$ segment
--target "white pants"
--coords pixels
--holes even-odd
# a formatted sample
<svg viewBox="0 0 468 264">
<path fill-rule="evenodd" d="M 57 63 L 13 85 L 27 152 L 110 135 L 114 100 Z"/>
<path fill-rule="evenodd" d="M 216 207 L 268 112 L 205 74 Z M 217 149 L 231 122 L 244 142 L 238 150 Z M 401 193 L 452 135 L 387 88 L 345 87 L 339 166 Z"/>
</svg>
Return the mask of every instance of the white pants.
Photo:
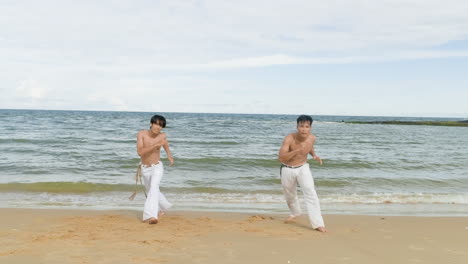
<svg viewBox="0 0 468 264">
<path fill-rule="evenodd" d="M 147 220 L 153 217 L 158 219 L 158 215 L 159 211 L 164 211 L 170 208 L 172 205 L 160 191 L 159 187 L 163 174 L 163 166 L 162 162 L 157 163 L 150 166 L 141 165 L 141 169 L 142 181 L 145 187 L 147 193 L 147 197 L 144 206 L 143 217 L 143 221 Z"/>
<path fill-rule="evenodd" d="M 310 222 L 313 228 L 324 227 L 324 222 L 321 214 L 321 210 L 319 200 L 315 190 L 314 181 L 308 164 L 307 163 L 298 168 L 293 168 L 283 167 L 281 170 L 281 181 L 284 195 L 292 216 L 297 216 L 301 215 L 301 210 L 297 193 L 297 185 L 299 184 L 303 193 Z"/>
</svg>

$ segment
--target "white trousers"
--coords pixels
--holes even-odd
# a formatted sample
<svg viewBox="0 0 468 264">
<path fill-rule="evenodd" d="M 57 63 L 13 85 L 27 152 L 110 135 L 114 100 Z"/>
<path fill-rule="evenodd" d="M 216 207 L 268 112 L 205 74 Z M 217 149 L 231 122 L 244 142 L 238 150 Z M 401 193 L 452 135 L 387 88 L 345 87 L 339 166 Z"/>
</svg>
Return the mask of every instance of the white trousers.
<svg viewBox="0 0 468 264">
<path fill-rule="evenodd" d="M 143 221 L 147 220 L 153 217 L 158 219 L 158 215 L 159 211 L 164 211 L 170 208 L 172 205 L 160 191 L 160 182 L 162 178 L 164 169 L 162 162 L 157 163 L 150 166 L 141 165 L 141 169 L 142 181 L 147 193 L 147 197 L 144 205 L 143 216 Z"/>
<path fill-rule="evenodd" d="M 307 210 L 312 228 L 324 227 L 324 222 L 321 213 L 320 203 L 315 189 L 314 182 L 309 166 L 307 163 L 298 168 L 294 168 L 282 167 L 281 172 L 281 182 L 284 195 L 292 216 L 297 216 L 301 215 L 301 210 L 297 192 L 297 186 L 299 185 L 303 193 Z"/>
</svg>

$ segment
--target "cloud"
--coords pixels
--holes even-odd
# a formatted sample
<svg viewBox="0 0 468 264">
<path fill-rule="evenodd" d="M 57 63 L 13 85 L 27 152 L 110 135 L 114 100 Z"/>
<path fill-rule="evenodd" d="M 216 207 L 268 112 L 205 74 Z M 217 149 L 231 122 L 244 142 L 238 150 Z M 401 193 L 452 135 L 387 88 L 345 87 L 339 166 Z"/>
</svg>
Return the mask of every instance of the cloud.
<svg viewBox="0 0 468 264">
<path fill-rule="evenodd" d="M 23 107 L 65 109 L 134 110 L 168 109 L 186 111 L 243 111 L 249 103 L 257 106 L 249 111 L 277 113 L 295 111 L 306 112 L 307 105 L 298 107 L 292 103 L 283 103 L 280 94 L 287 87 L 301 93 L 328 81 L 318 80 L 320 76 L 310 77 L 305 65 L 311 65 L 322 74 L 349 66 L 355 69 L 369 64 L 404 63 L 410 60 L 445 59 L 447 72 L 439 71 L 437 75 L 441 83 L 458 80 L 446 89 L 459 89 L 466 86 L 456 66 L 447 61 L 467 57 L 468 46 L 464 45 L 468 39 L 468 2 L 460 0 L 407 0 L 377 1 L 359 0 L 303 1 L 295 0 L 257 1 L 253 0 L 223 1 L 214 0 L 128 1 L 74 1 L 4 1 L 0 3 L 0 94 L 0 107 Z M 380 87 L 375 75 L 375 83 L 366 83 L 366 73 L 362 73 L 363 79 L 346 79 L 336 71 L 327 76 L 335 79 L 333 91 L 345 90 L 350 85 L 372 87 Z M 352 108 L 344 97 L 338 109 Z M 399 75 L 394 74 L 395 85 L 400 85 Z M 334 109 L 324 105 L 321 109 L 332 113 Z M 403 78 L 411 78 L 412 71 Z M 393 65 L 387 64 L 385 72 Z"/>
<path fill-rule="evenodd" d="M 23 80 L 21 81 L 20 81 L 16 89 L 16 95 L 20 97 L 24 97 L 36 100 L 39 99 L 44 98 L 46 95 L 47 89 L 43 88 L 38 85 L 37 81 L 33 80 Z"/>
<path fill-rule="evenodd" d="M 102 110 L 109 109 L 113 109 L 119 111 L 127 111 L 130 109 L 125 101 L 125 97 L 121 97 L 113 95 L 102 95 L 92 94 L 83 100 L 93 107 L 93 109 L 98 109 Z"/>
<path fill-rule="evenodd" d="M 252 64 L 266 64 L 259 61 L 262 57 L 286 55 L 296 57 L 321 57 L 329 52 L 344 58 L 351 56 L 376 56 L 380 52 L 389 52 L 403 50 L 426 49 L 455 40 L 468 39 L 468 18 L 463 11 L 468 9 L 468 2 L 450 0 L 441 5 L 439 1 L 366 1 L 362 0 L 346 1 L 239 1 L 232 2 L 220 1 L 174 1 L 150 2 L 145 1 L 125 2 L 105 1 L 93 2 L 83 1 L 77 2 L 35 1 L 4 4 L 0 23 L 9 26 L 2 28 L 0 48 L 7 48 L 4 53 L 12 62 L 17 60 L 62 64 L 105 65 L 138 64 L 174 64 L 178 65 L 205 64 L 216 61 L 236 60 L 242 58 L 257 58 Z"/>
<path fill-rule="evenodd" d="M 218 69 L 241 68 L 263 67 L 279 65 L 295 65 L 304 64 L 308 65 L 319 64 L 349 64 L 370 63 L 392 61 L 399 61 L 421 59 L 448 58 L 459 58 L 468 57 L 468 51 L 443 51 L 429 50 L 425 51 L 421 50 L 411 51 L 371 56 L 327 57 L 318 57 L 314 58 L 290 56 L 280 54 L 276 55 L 255 57 L 216 61 L 204 64 L 170 65 L 165 65 L 153 66 L 153 68 L 168 69 L 200 70 L 205 69 Z"/>
</svg>

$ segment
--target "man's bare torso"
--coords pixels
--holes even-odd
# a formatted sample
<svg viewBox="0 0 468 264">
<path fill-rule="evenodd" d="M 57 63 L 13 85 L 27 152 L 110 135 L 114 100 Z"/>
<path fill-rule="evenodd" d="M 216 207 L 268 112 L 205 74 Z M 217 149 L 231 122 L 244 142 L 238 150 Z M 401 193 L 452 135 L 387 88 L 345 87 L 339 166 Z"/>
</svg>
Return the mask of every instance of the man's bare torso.
<svg viewBox="0 0 468 264">
<path fill-rule="evenodd" d="M 151 132 L 148 130 L 143 130 L 138 133 L 141 133 L 141 136 L 143 147 L 147 147 L 158 143 L 165 139 L 165 134 L 161 133 L 154 137 L 151 136 Z M 141 156 L 141 163 L 147 165 L 157 164 L 160 160 L 161 146 L 157 146 L 155 150 Z"/>
<path fill-rule="evenodd" d="M 315 140 L 315 136 L 311 134 L 308 135 L 306 139 L 302 140 L 301 141 L 297 133 L 293 133 L 288 135 L 289 151 L 293 151 L 298 149 L 302 149 L 303 150 L 299 152 L 290 159 L 286 161 L 285 162 L 286 165 L 293 166 L 298 166 L 302 165 L 307 162 L 307 159 L 308 155 L 312 150 L 313 144 Z"/>
</svg>

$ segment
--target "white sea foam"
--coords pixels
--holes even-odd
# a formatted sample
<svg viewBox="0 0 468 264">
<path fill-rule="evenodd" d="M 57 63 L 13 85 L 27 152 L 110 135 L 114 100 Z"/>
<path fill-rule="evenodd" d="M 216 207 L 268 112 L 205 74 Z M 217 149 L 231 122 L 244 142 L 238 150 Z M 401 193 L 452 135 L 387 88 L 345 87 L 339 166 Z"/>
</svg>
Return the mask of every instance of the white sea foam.
<svg viewBox="0 0 468 264">
<path fill-rule="evenodd" d="M 377 204 L 388 203 L 411 204 L 468 204 L 468 193 L 462 194 L 451 194 L 417 193 L 374 193 L 370 194 L 361 194 L 339 195 L 327 195 L 321 197 L 321 203 L 340 203 L 363 204 Z"/>
<path fill-rule="evenodd" d="M 422 194 L 412 195 L 403 194 L 395 195 L 377 193 L 370 195 L 347 195 L 321 196 L 322 211 L 326 214 L 380 214 L 389 215 L 468 215 L 467 195 L 441 195 L 429 199 Z M 111 209 L 124 209 L 141 210 L 145 199 L 144 195 L 140 193 L 133 202 L 128 200 L 129 193 L 121 192 L 108 192 L 106 193 L 90 193 L 82 195 L 57 193 L 0 193 L 0 207 L 47 208 Z M 166 193 L 167 198 L 174 204 L 174 210 L 201 210 L 235 212 L 287 213 L 288 209 L 283 196 L 270 194 L 246 194 L 232 193 L 214 194 L 204 193 L 182 194 Z M 303 206 L 302 195 L 300 201 Z"/>
</svg>

